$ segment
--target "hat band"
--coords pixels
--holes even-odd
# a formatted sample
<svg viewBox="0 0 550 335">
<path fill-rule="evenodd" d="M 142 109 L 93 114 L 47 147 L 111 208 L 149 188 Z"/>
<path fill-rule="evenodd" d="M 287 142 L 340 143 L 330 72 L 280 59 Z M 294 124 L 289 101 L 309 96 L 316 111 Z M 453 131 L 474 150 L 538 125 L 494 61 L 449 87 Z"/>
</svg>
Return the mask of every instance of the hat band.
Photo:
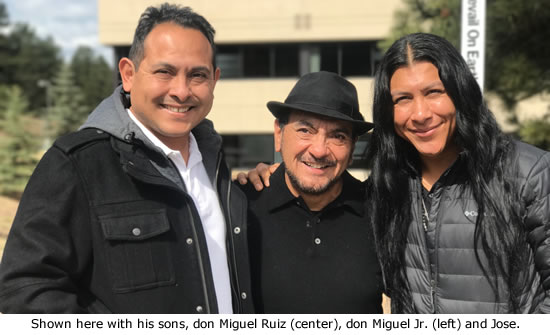
<svg viewBox="0 0 550 335">
<path fill-rule="evenodd" d="M 299 97 L 294 98 L 293 96 L 289 96 L 285 101 L 285 105 L 286 104 L 300 105 L 305 107 L 320 108 L 324 110 L 331 110 L 349 117 L 349 118 L 354 119 L 354 114 L 357 114 L 358 110 L 356 111 L 353 106 L 342 101 L 337 104 L 322 103 L 303 102 L 306 101 L 312 101 L 319 100 L 318 97 L 315 99 L 309 98 L 311 99 L 304 99 L 304 97 Z"/>
</svg>

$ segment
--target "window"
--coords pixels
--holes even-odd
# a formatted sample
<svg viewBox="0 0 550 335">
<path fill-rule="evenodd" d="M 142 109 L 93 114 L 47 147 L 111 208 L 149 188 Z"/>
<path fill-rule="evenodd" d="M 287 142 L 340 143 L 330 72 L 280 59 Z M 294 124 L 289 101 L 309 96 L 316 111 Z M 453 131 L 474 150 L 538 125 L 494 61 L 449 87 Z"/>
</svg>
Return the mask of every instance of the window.
<svg viewBox="0 0 550 335">
<path fill-rule="evenodd" d="M 354 152 L 353 153 L 353 163 L 347 168 L 362 169 L 371 169 L 371 163 L 366 160 L 366 153 L 367 149 L 370 144 L 371 134 L 367 133 L 359 137 L 356 143 Z"/>
<path fill-rule="evenodd" d="M 339 50 L 338 45 L 334 44 L 325 44 L 320 47 L 321 59 L 321 71 L 327 71 L 337 73 L 342 72 L 339 68 Z"/>
<path fill-rule="evenodd" d="M 274 71 L 273 76 L 278 77 L 298 77 L 300 72 L 299 71 L 299 63 L 298 59 L 299 49 L 297 44 L 292 45 L 281 45 L 273 47 L 274 51 Z"/>
<path fill-rule="evenodd" d="M 243 77 L 243 71 L 242 56 L 240 51 L 238 47 L 234 46 L 227 46 L 223 48 L 223 52 L 218 52 L 216 59 L 217 66 L 222 69 L 221 74 L 221 78 L 228 78 Z"/>
<path fill-rule="evenodd" d="M 375 41 L 362 41 L 360 42 L 337 42 L 317 43 L 267 44 L 219 45 L 218 49 L 217 62 L 222 70 L 222 78 L 263 78 L 286 77 L 298 77 L 309 72 L 321 70 L 339 73 L 344 76 L 372 76 L 375 63 L 372 59 L 379 53 Z"/>
<path fill-rule="evenodd" d="M 258 46 L 252 45 L 241 48 L 243 57 L 243 74 L 245 78 L 266 77 L 270 77 L 270 50 L 269 46 Z"/>
<path fill-rule="evenodd" d="M 342 58 L 342 76 L 372 75 L 370 56 L 371 52 L 370 48 L 365 47 L 364 43 L 348 43 L 341 46 Z"/>
<path fill-rule="evenodd" d="M 274 159 L 274 143 L 272 134 L 262 135 L 222 135 L 223 141 L 223 149 L 226 155 L 226 160 L 230 169 L 250 169 L 256 166 L 260 162 L 271 163 Z"/>
</svg>

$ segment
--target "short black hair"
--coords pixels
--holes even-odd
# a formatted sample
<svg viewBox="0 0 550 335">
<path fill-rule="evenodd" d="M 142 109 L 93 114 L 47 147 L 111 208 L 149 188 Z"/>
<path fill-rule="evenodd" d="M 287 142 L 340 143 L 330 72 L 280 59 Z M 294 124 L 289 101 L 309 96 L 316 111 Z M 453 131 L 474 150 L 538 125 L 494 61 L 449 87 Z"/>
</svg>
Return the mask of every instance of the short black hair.
<svg viewBox="0 0 550 335">
<path fill-rule="evenodd" d="M 211 45 L 212 51 L 212 59 L 213 69 L 216 70 L 216 47 L 214 41 L 215 30 L 207 20 L 202 16 L 193 11 L 190 7 L 184 7 L 174 4 L 165 3 L 157 7 L 151 6 L 147 8 L 141 16 L 138 23 L 130 50 L 129 57 L 137 69 L 144 56 L 144 43 L 146 38 L 156 25 L 163 23 L 173 23 L 185 28 L 189 28 L 198 30 L 204 35 Z"/>
</svg>

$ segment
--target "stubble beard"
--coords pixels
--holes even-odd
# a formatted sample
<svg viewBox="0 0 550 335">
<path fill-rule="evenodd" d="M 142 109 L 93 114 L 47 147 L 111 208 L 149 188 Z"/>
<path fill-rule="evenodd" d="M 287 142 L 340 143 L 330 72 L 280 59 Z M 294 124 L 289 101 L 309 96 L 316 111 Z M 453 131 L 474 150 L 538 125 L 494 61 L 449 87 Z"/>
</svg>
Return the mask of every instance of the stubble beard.
<svg viewBox="0 0 550 335">
<path fill-rule="evenodd" d="M 285 173 L 289 178 L 290 182 L 294 188 L 301 193 L 312 195 L 320 195 L 330 190 L 332 186 L 336 184 L 340 179 L 340 177 L 336 177 L 330 180 L 323 185 L 308 186 L 303 184 L 293 173 L 293 172 L 288 169 L 285 164 Z"/>
</svg>

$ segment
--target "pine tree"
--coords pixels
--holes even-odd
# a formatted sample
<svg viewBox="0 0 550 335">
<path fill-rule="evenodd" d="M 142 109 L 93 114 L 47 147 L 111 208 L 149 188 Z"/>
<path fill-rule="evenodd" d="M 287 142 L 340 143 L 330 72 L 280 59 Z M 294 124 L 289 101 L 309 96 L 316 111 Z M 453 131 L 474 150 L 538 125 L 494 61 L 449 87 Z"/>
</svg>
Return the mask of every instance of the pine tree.
<svg viewBox="0 0 550 335">
<path fill-rule="evenodd" d="M 545 114 L 546 115 L 539 119 L 532 119 L 521 123 L 520 128 L 518 133 L 523 141 L 527 142 L 536 146 L 544 150 L 550 151 L 550 107 L 549 112 Z"/>
<path fill-rule="evenodd" d="M 396 11 L 394 15 L 394 22 L 391 30 L 387 38 L 379 43 L 379 47 L 383 50 L 388 49 L 395 40 L 407 34 L 419 32 L 424 32 L 433 33 L 443 37 L 450 41 L 455 47 L 460 48 L 460 26 L 461 0 L 403 0 L 404 7 Z"/>
<path fill-rule="evenodd" d="M 29 103 L 29 108 L 24 112 L 33 114 L 38 113 L 40 108 L 45 105 L 45 98 L 46 92 L 36 84 L 41 79 L 52 78 L 59 70 L 62 61 L 60 49 L 55 43 L 52 37 L 40 38 L 29 24 L 22 23 L 15 23 L 6 35 L 0 37 L 0 82 L 9 85 L 16 85 L 21 87 L 23 93 Z"/>
<path fill-rule="evenodd" d="M 51 122 L 52 130 L 52 136 L 57 137 L 76 130 L 85 120 L 91 108 L 84 105 L 84 95 L 80 87 L 75 84 L 73 73 L 69 65 L 64 64 L 58 74 L 54 79 L 50 94 L 52 105 L 48 111 Z"/>
<path fill-rule="evenodd" d="M 74 74 L 75 83 L 81 88 L 85 97 L 85 104 L 91 108 L 95 107 L 105 98 L 111 94 L 114 87 L 114 78 L 112 69 L 101 55 L 96 55 L 91 47 L 85 46 L 79 46 L 75 52 L 71 60 L 70 66 Z"/>
<path fill-rule="evenodd" d="M 27 182 L 38 161 L 38 150 L 39 146 L 34 136 L 25 129 L 21 116 L 23 112 L 27 109 L 28 103 L 22 93 L 22 90 L 16 86 L 2 87 L 2 94 L 6 99 L 0 101 L 0 107 L 2 118 L 0 121 L 0 128 L 2 131 L 0 138 L 0 194 L 6 195 L 12 197 L 19 197 L 22 193 Z"/>
</svg>

